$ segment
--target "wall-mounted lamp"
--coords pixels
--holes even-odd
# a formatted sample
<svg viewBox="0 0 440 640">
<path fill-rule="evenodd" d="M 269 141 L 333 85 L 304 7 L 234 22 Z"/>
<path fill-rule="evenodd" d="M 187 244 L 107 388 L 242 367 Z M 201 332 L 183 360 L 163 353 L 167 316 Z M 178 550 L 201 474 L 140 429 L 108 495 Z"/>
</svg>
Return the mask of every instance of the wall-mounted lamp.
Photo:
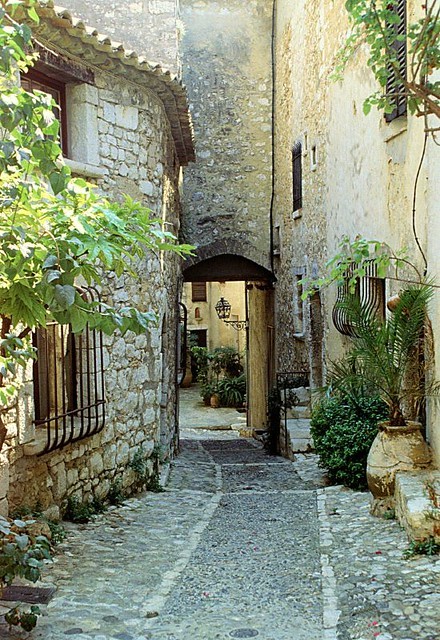
<svg viewBox="0 0 440 640">
<path fill-rule="evenodd" d="M 225 321 L 229 319 L 231 311 L 231 306 L 230 304 L 225 298 L 221 297 L 219 301 L 216 303 L 215 308 L 217 314 L 219 319 Z"/>
<path fill-rule="evenodd" d="M 248 324 L 247 320 L 229 320 L 231 312 L 231 304 L 224 298 L 222 296 L 215 306 L 215 309 L 219 319 L 224 321 L 226 324 L 230 324 L 233 328 L 239 331 L 247 328 Z"/>
</svg>

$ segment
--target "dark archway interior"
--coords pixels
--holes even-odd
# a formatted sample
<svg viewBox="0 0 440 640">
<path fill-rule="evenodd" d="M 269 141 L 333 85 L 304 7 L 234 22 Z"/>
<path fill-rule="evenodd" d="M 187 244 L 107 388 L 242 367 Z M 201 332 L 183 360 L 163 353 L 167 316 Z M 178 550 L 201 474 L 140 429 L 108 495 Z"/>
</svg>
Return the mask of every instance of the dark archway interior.
<svg viewBox="0 0 440 640">
<path fill-rule="evenodd" d="M 223 254 L 200 261 L 183 269 L 183 275 L 186 282 L 232 281 L 258 281 L 265 280 L 271 282 L 275 280 L 274 275 L 268 270 L 254 262 L 242 256 L 231 254 Z"/>
</svg>

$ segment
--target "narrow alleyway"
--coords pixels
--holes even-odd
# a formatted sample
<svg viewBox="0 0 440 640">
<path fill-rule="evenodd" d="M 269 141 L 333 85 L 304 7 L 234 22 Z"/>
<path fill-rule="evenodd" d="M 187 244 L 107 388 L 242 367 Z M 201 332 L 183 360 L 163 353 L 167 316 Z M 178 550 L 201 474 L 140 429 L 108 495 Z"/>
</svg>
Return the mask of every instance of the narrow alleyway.
<svg viewBox="0 0 440 640">
<path fill-rule="evenodd" d="M 235 430 L 210 431 L 200 427 L 182 429 L 182 453 L 173 465 L 165 493 L 146 493 L 115 508 L 86 525 L 69 525 L 69 535 L 44 579 L 58 588 L 31 638 L 37 640 L 226 640 L 230 638 L 258 638 L 270 640 L 440 640 L 440 560 L 423 557 L 405 561 L 401 558 L 408 541 L 395 522 L 379 520 L 368 515 L 368 495 L 334 487 L 322 488 L 321 475 L 313 456 L 300 454 L 295 462 L 268 456 L 258 442 L 239 437 Z M 0 638 L 24 637 L 2 628 Z"/>
</svg>

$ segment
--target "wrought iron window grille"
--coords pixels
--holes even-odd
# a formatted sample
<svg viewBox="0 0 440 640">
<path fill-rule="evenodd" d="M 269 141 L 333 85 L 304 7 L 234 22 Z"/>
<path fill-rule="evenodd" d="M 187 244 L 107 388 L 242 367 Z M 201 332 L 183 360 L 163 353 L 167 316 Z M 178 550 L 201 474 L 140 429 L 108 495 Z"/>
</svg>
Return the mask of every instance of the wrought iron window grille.
<svg viewBox="0 0 440 640">
<path fill-rule="evenodd" d="M 351 266 L 348 270 L 343 284 L 338 287 L 337 299 L 333 309 L 332 316 L 334 327 L 342 334 L 352 337 L 356 337 L 356 328 L 345 305 L 352 297 L 359 301 L 365 313 L 370 316 L 374 315 L 380 319 L 385 319 L 385 279 L 377 277 L 377 265 L 372 261 L 367 263 L 365 276 L 357 280 L 354 291 L 351 290 L 349 281 L 356 265 Z"/>
<path fill-rule="evenodd" d="M 104 366 L 102 333 L 91 329 L 87 326 L 81 334 L 74 334 L 69 325 L 61 325 L 54 322 L 48 324 L 45 329 L 38 329 L 33 335 L 33 342 L 37 350 L 37 359 L 34 365 L 34 393 L 36 436 L 41 434 L 41 430 L 45 429 L 45 444 L 37 455 L 42 455 L 98 433 L 103 429 L 105 422 Z M 82 296 L 91 301 L 99 299 L 99 293 L 93 288 L 79 289 Z"/>
</svg>

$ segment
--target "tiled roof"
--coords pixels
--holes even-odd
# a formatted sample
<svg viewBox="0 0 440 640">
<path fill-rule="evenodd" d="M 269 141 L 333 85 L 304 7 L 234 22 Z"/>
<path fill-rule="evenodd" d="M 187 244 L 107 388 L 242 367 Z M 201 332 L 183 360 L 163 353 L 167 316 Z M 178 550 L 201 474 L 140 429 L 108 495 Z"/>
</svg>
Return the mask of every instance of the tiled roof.
<svg viewBox="0 0 440 640">
<path fill-rule="evenodd" d="M 72 15 L 68 10 L 55 5 L 53 0 L 41 0 L 37 9 L 41 22 L 33 30 L 37 38 L 61 51 L 76 58 L 80 57 L 86 66 L 88 63 L 105 71 L 119 72 L 125 74 L 129 71 L 136 73 L 136 82 L 147 87 L 158 95 L 162 101 L 169 120 L 180 164 L 185 165 L 195 160 L 193 130 L 188 105 L 186 90 L 176 75 L 130 50 L 125 48 L 123 44 L 114 41 L 107 36 L 88 26 L 81 20 Z"/>
</svg>

